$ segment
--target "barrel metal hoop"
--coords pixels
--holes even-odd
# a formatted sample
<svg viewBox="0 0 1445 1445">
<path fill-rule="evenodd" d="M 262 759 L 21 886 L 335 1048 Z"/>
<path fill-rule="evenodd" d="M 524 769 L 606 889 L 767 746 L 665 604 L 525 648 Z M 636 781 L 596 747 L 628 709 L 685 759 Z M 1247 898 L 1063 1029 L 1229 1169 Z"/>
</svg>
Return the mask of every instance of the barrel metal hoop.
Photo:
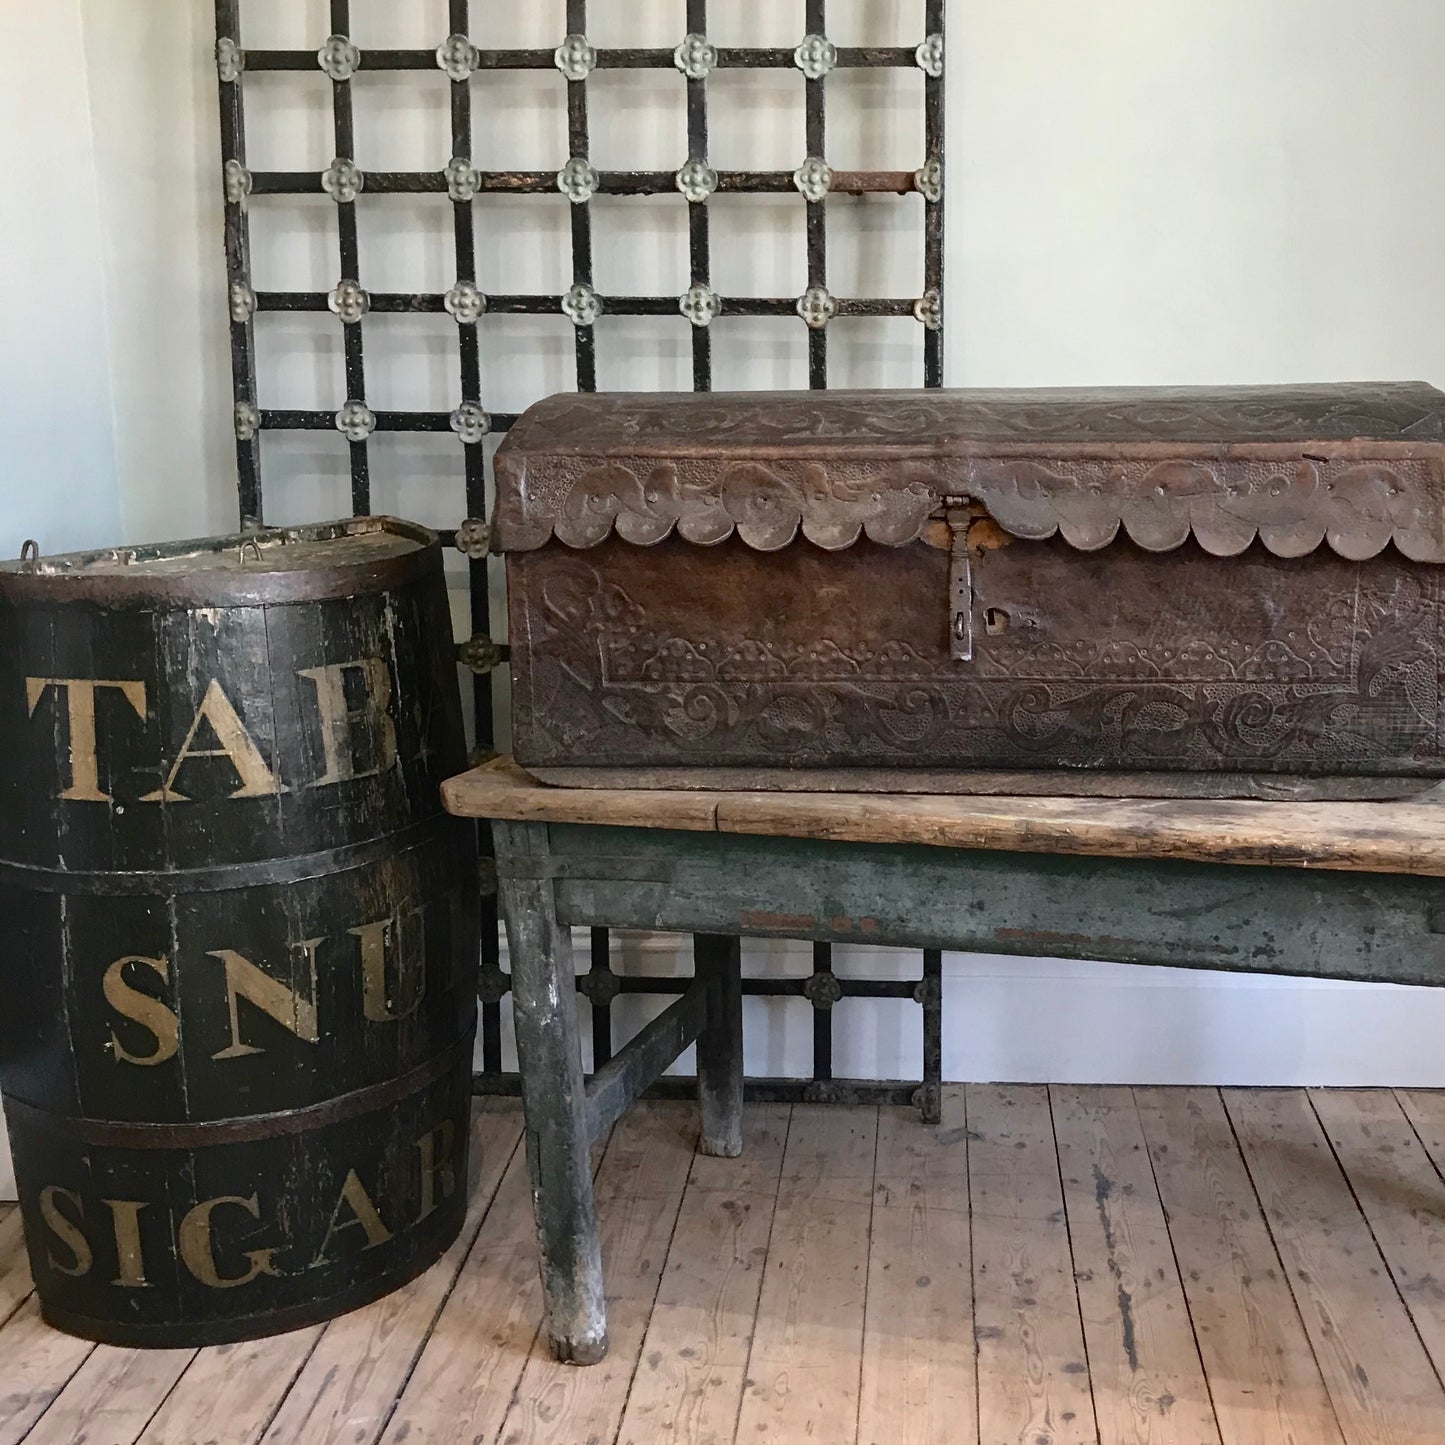
<svg viewBox="0 0 1445 1445">
<path fill-rule="evenodd" d="M 387 860 L 435 838 L 444 840 L 453 827 L 450 818 L 441 814 L 396 832 L 354 844 L 291 857 L 186 870 L 158 870 L 146 872 L 63 871 L 0 860 L 0 884 L 34 892 L 74 895 L 174 895 L 224 891 L 308 880 Z"/>
<path fill-rule="evenodd" d="M 320 1128 L 385 1108 L 421 1091 L 472 1056 L 474 1028 L 470 1028 L 447 1048 L 401 1075 L 306 1107 L 245 1117 L 202 1122 L 158 1123 L 101 1120 L 60 1114 L 9 1095 L 5 1101 L 5 1109 L 14 1123 L 25 1123 L 42 1132 L 73 1138 L 90 1145 L 137 1149 L 189 1150 L 313 1132 Z"/>
<path fill-rule="evenodd" d="M 399 589 L 414 582 L 441 578 L 443 571 L 440 539 L 432 530 L 393 518 L 378 517 L 300 528 L 262 528 L 226 537 L 132 549 L 132 555 L 119 559 L 131 563 L 157 560 L 200 549 L 215 555 L 237 546 L 259 547 L 262 542 L 339 541 L 350 535 L 385 533 L 416 543 L 413 550 L 366 561 L 341 562 L 283 571 L 247 570 L 152 571 L 138 565 L 133 572 L 85 570 L 88 561 L 116 562 L 114 551 L 66 554 L 48 558 L 44 569 L 29 562 L 0 562 L 0 600 L 49 606 L 96 605 L 109 607 L 146 606 L 159 610 L 196 608 L 261 607 L 292 603 L 347 599 Z"/>
<path fill-rule="evenodd" d="M 168 574 L 138 570 L 134 575 L 50 572 L 30 563 L 11 570 L 0 569 L 0 600 L 56 607 L 79 605 L 113 607 L 143 606 L 163 611 L 202 608 L 249 608 L 350 599 L 398 590 L 429 577 L 440 568 L 441 549 L 438 541 L 409 553 L 375 562 L 283 572 L 252 570 Z"/>
</svg>

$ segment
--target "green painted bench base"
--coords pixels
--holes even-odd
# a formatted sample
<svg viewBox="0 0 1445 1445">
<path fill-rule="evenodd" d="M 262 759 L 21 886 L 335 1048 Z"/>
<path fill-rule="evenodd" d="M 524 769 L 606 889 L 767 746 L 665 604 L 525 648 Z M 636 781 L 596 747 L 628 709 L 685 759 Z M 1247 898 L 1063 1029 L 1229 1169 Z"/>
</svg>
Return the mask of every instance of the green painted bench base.
<svg viewBox="0 0 1445 1445">
<path fill-rule="evenodd" d="M 732 1156 L 741 1150 L 742 1040 L 739 934 L 1428 985 L 1445 985 L 1445 879 L 1310 869 L 990 851 L 589 825 L 494 821 L 500 896 L 509 936 L 518 1051 L 549 1333 L 557 1357 L 587 1363 L 606 1352 L 602 1270 L 589 1153 L 593 1137 L 618 1117 L 688 1044 L 697 1041 L 702 1150 Z M 588 1084 L 582 1072 L 570 936 L 574 924 L 697 934 L 697 983 Z"/>
</svg>

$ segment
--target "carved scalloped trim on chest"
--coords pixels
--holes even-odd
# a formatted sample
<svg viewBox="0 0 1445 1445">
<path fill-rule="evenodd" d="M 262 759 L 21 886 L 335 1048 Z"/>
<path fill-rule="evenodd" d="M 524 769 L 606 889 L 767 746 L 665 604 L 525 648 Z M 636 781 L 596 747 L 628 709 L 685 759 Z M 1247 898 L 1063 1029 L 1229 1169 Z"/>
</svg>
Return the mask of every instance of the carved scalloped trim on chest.
<svg viewBox="0 0 1445 1445">
<path fill-rule="evenodd" d="M 1211 555 L 1236 556 L 1258 539 L 1276 557 L 1302 557 L 1324 545 L 1350 561 L 1372 558 L 1392 542 L 1412 561 L 1445 562 L 1445 464 L 1423 459 L 1360 460 L 1353 457 L 1061 460 L 972 457 L 940 460 L 797 462 L 743 459 L 720 466 L 699 460 L 589 462 L 554 458 L 544 471 L 516 463 L 503 482 L 514 493 L 499 504 L 495 545 L 502 551 L 533 550 L 554 538 L 575 549 L 596 545 L 614 532 L 628 543 L 650 547 L 674 533 L 695 545 L 713 545 L 735 534 L 748 546 L 763 552 L 782 550 L 799 535 L 827 551 L 848 548 L 864 537 L 887 546 L 906 546 L 949 506 L 976 502 L 1012 536 L 1041 541 L 1057 534 L 1080 551 L 1105 548 L 1123 533 L 1147 551 L 1170 552 L 1192 537 Z"/>
</svg>

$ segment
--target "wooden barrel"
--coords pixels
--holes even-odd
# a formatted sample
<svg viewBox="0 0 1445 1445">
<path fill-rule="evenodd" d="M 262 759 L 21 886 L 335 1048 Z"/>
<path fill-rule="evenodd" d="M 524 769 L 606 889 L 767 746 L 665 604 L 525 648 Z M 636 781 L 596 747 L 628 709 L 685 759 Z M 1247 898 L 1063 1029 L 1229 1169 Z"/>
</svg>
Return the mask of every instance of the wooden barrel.
<svg viewBox="0 0 1445 1445">
<path fill-rule="evenodd" d="M 457 1236 L 464 1213 L 478 929 L 475 836 L 440 811 L 439 782 L 465 764 L 456 664 L 437 537 L 389 518 L 362 521 L 0 565 L 0 918 L 4 919 L 5 1008 L 0 1009 L 0 1075 L 32 1267 L 45 1319 L 75 1334 L 123 1345 L 191 1346 L 250 1338 L 328 1318 L 386 1293 L 431 1264 Z"/>
</svg>

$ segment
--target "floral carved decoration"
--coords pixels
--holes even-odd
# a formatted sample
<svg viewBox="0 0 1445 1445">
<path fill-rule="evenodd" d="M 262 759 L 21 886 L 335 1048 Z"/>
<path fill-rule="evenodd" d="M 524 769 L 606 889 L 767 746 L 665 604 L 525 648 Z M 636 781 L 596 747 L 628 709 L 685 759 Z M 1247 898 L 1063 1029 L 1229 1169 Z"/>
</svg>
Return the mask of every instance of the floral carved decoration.
<svg viewBox="0 0 1445 1445">
<path fill-rule="evenodd" d="M 902 545 L 916 538 L 940 500 L 926 467 L 911 463 L 897 463 L 888 473 L 857 480 L 833 476 L 820 464 L 806 464 L 792 476 L 752 460 L 728 464 L 707 484 L 686 482 L 672 462 L 658 462 L 644 475 L 615 461 L 581 471 L 547 515 L 529 518 L 525 477 L 521 484 L 522 518 L 509 508 L 502 547 L 506 550 L 536 548 L 553 535 L 567 546 L 593 547 L 613 532 L 634 545 L 655 545 L 673 532 L 699 546 L 719 543 L 736 533 L 745 544 L 759 551 L 780 550 L 801 533 L 826 551 L 850 547 L 863 535 L 886 545 Z"/>
<path fill-rule="evenodd" d="M 1147 551 L 1171 552 L 1191 538 L 1216 557 L 1236 555 L 1258 540 L 1275 556 L 1299 558 L 1323 546 L 1352 561 L 1374 557 L 1392 542 L 1412 561 L 1445 562 L 1445 484 L 1435 464 L 1424 459 L 1358 460 L 1353 458 L 1205 461 L 1195 459 L 1041 461 L 1028 458 L 956 457 L 936 462 L 885 458 L 842 467 L 815 461 L 771 464 L 751 459 L 700 467 L 666 460 L 587 464 L 567 478 L 502 463 L 496 545 L 503 551 L 535 549 L 553 536 L 571 547 L 591 547 L 613 532 L 636 545 L 652 545 L 675 533 L 688 542 L 709 546 L 735 534 L 756 551 L 779 550 L 800 534 L 826 551 L 849 547 L 862 538 L 897 547 L 916 540 L 930 516 L 942 516 L 945 506 L 975 503 L 1013 538 L 1040 541 L 1057 535 L 1079 551 L 1099 550 L 1123 535 Z"/>
<path fill-rule="evenodd" d="M 1440 474 L 1429 461 L 1288 460 L 1240 461 L 1217 465 L 1195 460 L 1168 460 L 1148 465 L 1077 463 L 1064 467 L 1027 460 L 980 460 L 969 466 L 965 485 L 1006 532 L 1023 539 L 1042 540 L 1057 534 L 1079 550 L 1097 550 L 1112 543 L 1122 529 L 1137 545 L 1154 552 L 1173 551 L 1192 535 L 1204 550 L 1219 557 L 1238 554 L 1258 538 L 1269 552 L 1280 557 L 1303 557 L 1326 543 L 1339 556 L 1358 561 L 1377 556 L 1392 540 L 1405 556 L 1415 561 L 1445 562 L 1445 523 Z"/>
</svg>

